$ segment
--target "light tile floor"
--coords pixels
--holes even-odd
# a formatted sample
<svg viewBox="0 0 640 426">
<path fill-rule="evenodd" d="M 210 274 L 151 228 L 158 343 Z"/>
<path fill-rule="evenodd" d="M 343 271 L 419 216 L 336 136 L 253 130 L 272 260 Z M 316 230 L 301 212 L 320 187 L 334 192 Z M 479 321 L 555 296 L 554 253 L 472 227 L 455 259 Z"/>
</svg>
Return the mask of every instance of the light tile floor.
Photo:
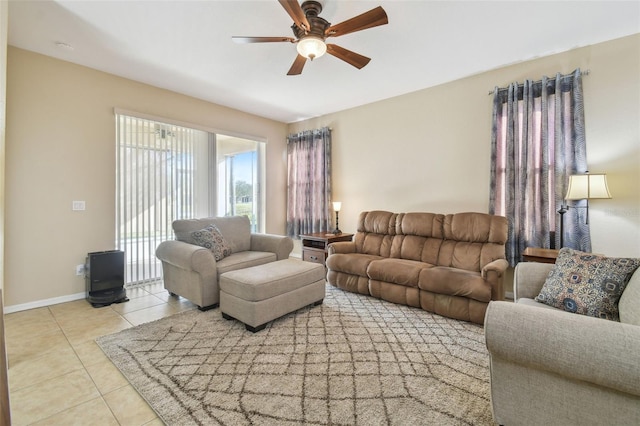
<svg viewBox="0 0 640 426">
<path fill-rule="evenodd" d="M 96 338 L 189 309 L 194 309 L 195 305 L 183 298 L 169 295 L 161 283 L 127 289 L 128 302 L 94 309 L 85 299 L 5 315 L 5 333 L 9 364 L 9 379 L 12 425 L 22 425 L 112 425 L 151 426 L 164 424 L 95 343 Z"/>
</svg>

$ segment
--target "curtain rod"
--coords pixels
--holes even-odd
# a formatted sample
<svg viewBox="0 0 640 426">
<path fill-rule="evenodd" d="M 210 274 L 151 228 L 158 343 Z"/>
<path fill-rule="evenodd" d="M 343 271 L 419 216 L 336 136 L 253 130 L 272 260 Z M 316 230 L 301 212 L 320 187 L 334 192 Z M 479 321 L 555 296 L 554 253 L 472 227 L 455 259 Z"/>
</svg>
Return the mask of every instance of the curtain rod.
<svg viewBox="0 0 640 426">
<path fill-rule="evenodd" d="M 590 70 L 588 68 L 587 70 L 581 71 L 581 75 L 583 76 L 587 76 L 590 74 Z M 490 95 L 494 94 L 495 89 L 488 92 L 488 95 Z M 540 80 L 534 81 L 534 84 L 540 83 L 542 82 L 541 78 Z M 552 77 L 548 79 L 551 80 L 555 80 L 556 78 L 557 77 Z M 566 74 L 569 75 L 571 74 Z"/>
</svg>

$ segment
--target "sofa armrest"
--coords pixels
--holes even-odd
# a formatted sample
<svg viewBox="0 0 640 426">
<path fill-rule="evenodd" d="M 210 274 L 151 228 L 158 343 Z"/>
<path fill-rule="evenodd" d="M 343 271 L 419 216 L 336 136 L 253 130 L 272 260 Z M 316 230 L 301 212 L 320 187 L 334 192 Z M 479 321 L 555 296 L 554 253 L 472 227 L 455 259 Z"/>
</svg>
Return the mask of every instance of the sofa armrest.
<svg viewBox="0 0 640 426">
<path fill-rule="evenodd" d="M 552 264 L 532 262 L 521 262 L 516 265 L 514 272 L 514 300 L 516 301 L 521 298 L 528 298 L 533 299 L 539 294 L 550 271 L 554 265 Z"/>
<path fill-rule="evenodd" d="M 328 255 L 341 253 L 342 254 L 352 253 L 356 253 L 356 246 L 354 242 L 350 241 L 344 241 L 340 242 L 336 242 L 329 244 L 327 251 Z"/>
<path fill-rule="evenodd" d="M 292 251 L 293 249 L 293 241 L 290 237 L 271 234 L 260 234 L 252 233 L 251 236 L 250 246 L 252 251 L 272 252 L 276 254 L 278 260 L 287 259 Z"/>
<path fill-rule="evenodd" d="M 485 316 L 485 340 L 491 357 L 498 357 L 511 363 L 533 369 L 545 371 L 575 380 L 587 382 L 640 397 L 640 327 L 602 319 L 508 302 L 490 302 Z"/>
<path fill-rule="evenodd" d="M 503 277 L 505 272 L 509 265 L 505 259 L 497 259 L 487 264 L 482 268 L 481 273 L 482 278 L 491 284 L 491 300 L 504 300 L 504 288 Z"/>
<path fill-rule="evenodd" d="M 156 250 L 156 255 L 162 262 L 166 262 L 182 269 L 188 270 L 192 270 L 202 275 L 215 274 L 217 266 L 215 258 L 212 251 L 203 247 L 175 240 L 169 240 L 159 244 Z"/>
<path fill-rule="evenodd" d="M 496 259 L 483 267 L 481 273 L 482 278 L 487 279 L 490 272 L 494 272 L 500 275 L 504 274 L 504 273 L 508 267 L 508 262 L 504 259 Z"/>
</svg>

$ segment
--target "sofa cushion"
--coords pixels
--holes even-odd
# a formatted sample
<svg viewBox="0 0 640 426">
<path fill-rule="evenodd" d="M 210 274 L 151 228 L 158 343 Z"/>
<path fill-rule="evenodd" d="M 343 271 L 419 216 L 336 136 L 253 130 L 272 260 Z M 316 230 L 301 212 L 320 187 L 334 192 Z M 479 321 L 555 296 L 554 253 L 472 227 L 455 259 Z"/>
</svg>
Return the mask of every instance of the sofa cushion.
<svg viewBox="0 0 640 426">
<path fill-rule="evenodd" d="M 570 312 L 612 320 L 619 321 L 618 301 L 635 270 L 640 266 L 640 259 L 630 258 L 615 258 L 583 252 L 563 247 L 559 252 L 555 265 L 551 270 L 539 294 L 534 300 Z"/>
<path fill-rule="evenodd" d="M 213 252 L 215 260 L 219 261 L 225 257 L 229 256 L 232 252 L 231 248 L 219 229 L 214 225 L 210 225 L 205 228 L 192 232 L 191 235 L 195 243 L 200 246 L 207 248 Z"/>
<path fill-rule="evenodd" d="M 640 268 L 638 268 L 629 281 L 619 301 L 619 306 L 620 322 L 640 326 Z"/>
<path fill-rule="evenodd" d="M 508 223 L 506 217 L 474 212 L 447 214 L 444 219 L 443 228 L 445 242 L 439 254 L 437 265 L 464 269 L 470 271 L 480 272 L 483 267 L 494 260 L 505 258 L 505 244 L 507 239 Z"/>
<path fill-rule="evenodd" d="M 276 253 L 271 252 L 249 251 L 242 251 L 244 252 L 234 253 L 218 262 L 216 270 L 218 277 L 222 274 L 226 272 L 241 269 L 277 261 Z"/>
<path fill-rule="evenodd" d="M 444 239 L 470 242 L 504 244 L 506 243 L 508 230 L 506 217 L 475 212 L 468 212 L 464 213 L 449 214 L 445 216 L 443 225 L 444 233 Z"/>
<path fill-rule="evenodd" d="M 481 253 L 485 244 L 452 240 L 445 240 L 442 244 L 439 252 L 437 265 L 442 266 L 467 270 L 467 271 L 480 272 L 484 264 L 481 263 Z"/>
<path fill-rule="evenodd" d="M 425 290 L 433 293 L 470 298 L 482 302 L 489 302 L 491 299 L 491 285 L 481 277 L 480 273 L 453 268 L 440 266 L 435 267 L 422 270 L 419 277 L 418 286 L 421 290 Z"/>
<path fill-rule="evenodd" d="M 375 260 L 370 263 L 367 272 L 368 277 L 373 280 L 411 287 L 417 287 L 420 273 L 423 269 L 434 267 L 432 265 L 417 261 L 402 259 L 395 259 L 385 259 Z"/>
<path fill-rule="evenodd" d="M 245 216 L 229 216 L 225 217 L 214 217 L 198 219 L 193 219 L 175 220 L 172 225 L 176 239 L 191 244 L 196 244 L 191 234 L 193 232 L 204 228 L 212 224 L 217 226 L 221 233 L 225 238 L 234 253 L 250 250 L 251 244 L 251 231 L 249 218 Z"/>
<path fill-rule="evenodd" d="M 326 261 L 326 266 L 333 271 L 340 272 L 363 277 L 367 277 L 367 270 L 371 262 L 382 259 L 382 257 L 373 255 L 357 253 L 344 254 L 342 253 L 336 253 L 328 257 Z"/>
<path fill-rule="evenodd" d="M 391 246 L 395 232 L 395 226 L 397 214 L 384 211 L 372 211 L 370 212 L 363 212 L 359 215 L 357 228 L 357 232 L 353 240 L 355 244 L 357 253 L 388 257 L 390 256 Z"/>
<path fill-rule="evenodd" d="M 524 298 L 519 298 L 516 303 L 528 306 L 530 306 L 557 311 L 557 308 L 538 302 L 537 303 L 534 299 L 528 298 L 522 297 Z"/>
<path fill-rule="evenodd" d="M 409 213 L 399 213 L 397 217 L 395 233 L 399 235 L 413 235 L 440 239 L 444 239 L 443 230 L 443 224 L 445 216 L 442 214 L 423 212 L 411 212 Z"/>
<path fill-rule="evenodd" d="M 360 232 L 381 234 L 388 235 L 394 235 L 395 233 L 396 219 L 399 214 L 386 211 L 371 211 L 361 213 L 358 220 L 357 231 Z"/>
<path fill-rule="evenodd" d="M 443 226 L 444 215 L 431 213 L 411 212 L 413 213 L 399 213 L 397 216 L 396 227 L 391 250 L 389 257 L 407 259 L 419 261 L 433 265 L 437 263 L 438 254 L 443 240 L 442 226 Z"/>
</svg>

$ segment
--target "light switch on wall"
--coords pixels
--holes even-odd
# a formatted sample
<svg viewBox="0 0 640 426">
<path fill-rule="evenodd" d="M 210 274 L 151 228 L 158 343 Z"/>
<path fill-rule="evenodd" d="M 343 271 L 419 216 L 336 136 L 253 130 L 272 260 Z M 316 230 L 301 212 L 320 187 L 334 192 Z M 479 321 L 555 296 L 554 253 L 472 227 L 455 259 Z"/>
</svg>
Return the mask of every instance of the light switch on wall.
<svg viewBox="0 0 640 426">
<path fill-rule="evenodd" d="M 72 210 L 75 211 L 84 211 L 85 209 L 85 201 L 73 201 L 72 204 Z"/>
</svg>

